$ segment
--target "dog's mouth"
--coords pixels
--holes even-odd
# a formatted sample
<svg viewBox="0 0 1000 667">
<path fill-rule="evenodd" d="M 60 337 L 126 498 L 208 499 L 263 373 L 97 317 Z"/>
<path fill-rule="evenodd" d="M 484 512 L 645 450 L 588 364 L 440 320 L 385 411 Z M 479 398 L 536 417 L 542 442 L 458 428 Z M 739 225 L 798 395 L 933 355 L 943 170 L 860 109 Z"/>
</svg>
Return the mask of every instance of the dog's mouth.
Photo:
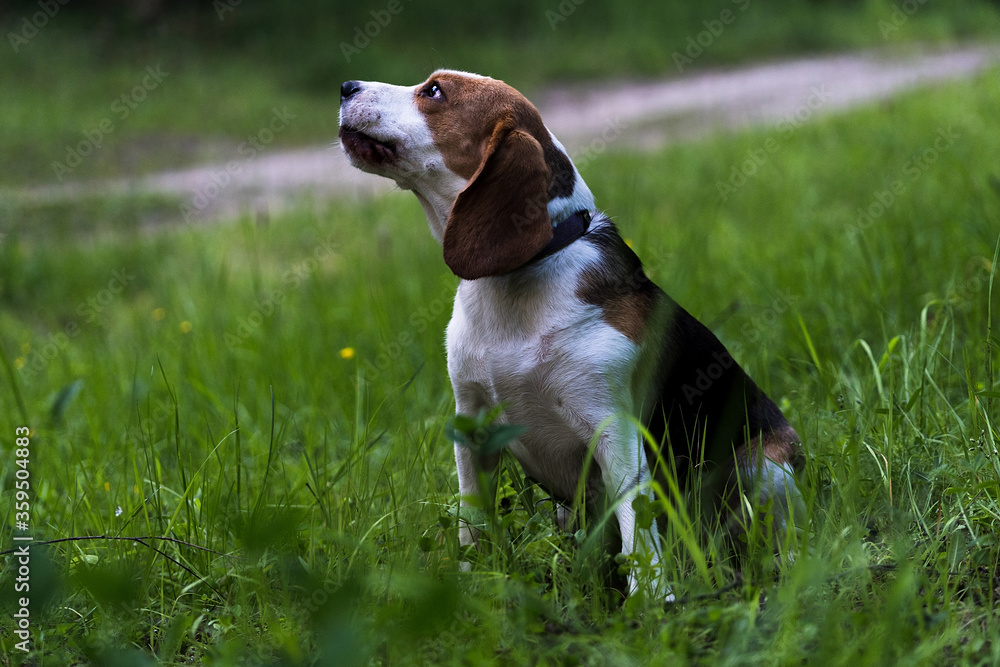
<svg viewBox="0 0 1000 667">
<path fill-rule="evenodd" d="M 347 126 L 342 126 L 339 131 L 339 136 L 341 144 L 350 157 L 363 164 L 378 165 L 388 164 L 396 160 L 398 156 L 397 150 L 398 146 L 397 142 L 379 140 L 353 127 Z"/>
</svg>

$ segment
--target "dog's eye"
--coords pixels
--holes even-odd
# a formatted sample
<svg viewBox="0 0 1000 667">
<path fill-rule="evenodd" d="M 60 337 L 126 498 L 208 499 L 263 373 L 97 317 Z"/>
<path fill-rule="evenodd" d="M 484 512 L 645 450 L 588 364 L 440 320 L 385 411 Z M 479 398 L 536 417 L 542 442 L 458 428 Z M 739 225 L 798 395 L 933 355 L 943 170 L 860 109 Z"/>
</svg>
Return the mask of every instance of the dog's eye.
<svg viewBox="0 0 1000 667">
<path fill-rule="evenodd" d="M 442 90 L 439 85 L 435 82 L 431 82 L 428 86 L 426 86 L 422 92 L 425 96 L 434 99 L 443 99 L 444 95 Z"/>
</svg>

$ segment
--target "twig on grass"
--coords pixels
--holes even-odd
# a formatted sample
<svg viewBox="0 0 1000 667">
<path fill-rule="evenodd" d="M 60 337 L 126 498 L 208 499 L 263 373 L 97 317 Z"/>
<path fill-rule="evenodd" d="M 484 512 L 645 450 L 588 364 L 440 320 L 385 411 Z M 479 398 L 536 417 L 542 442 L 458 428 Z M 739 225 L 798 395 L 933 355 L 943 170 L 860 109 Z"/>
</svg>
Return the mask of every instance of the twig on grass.
<svg viewBox="0 0 1000 667">
<path fill-rule="evenodd" d="M 670 606 L 701 602 L 718 599 L 724 595 L 740 587 L 744 582 L 743 576 L 740 572 L 736 572 L 733 581 L 723 587 L 711 592 L 694 596 L 686 596 L 675 603 L 670 603 Z"/>
<path fill-rule="evenodd" d="M 221 591 L 207 581 L 205 577 L 198 574 L 192 569 L 158 548 L 145 542 L 140 538 L 134 538 L 135 541 L 152 550 L 171 562 L 180 567 L 194 577 L 202 582 L 207 586 L 221 599 L 225 598 Z M 207 549 L 207 551 L 212 551 Z"/>
<path fill-rule="evenodd" d="M 222 557 L 231 556 L 206 547 L 174 538 L 163 536 L 99 536 L 77 536 L 33 542 L 32 546 L 49 545 L 67 542 L 72 542 L 90 540 L 129 541 L 137 543 L 152 550 L 166 559 L 178 566 L 210 588 L 219 598 L 224 598 L 223 593 L 195 571 L 147 541 L 157 540 L 168 542 L 214 554 Z M 0 556 L 15 554 L 16 549 L 0 551 Z"/>
<path fill-rule="evenodd" d="M 169 542 L 214 554 L 219 556 L 232 557 L 232 554 L 225 554 L 212 549 L 178 539 L 164 536 L 117 536 L 98 535 L 94 536 L 76 536 L 40 541 L 31 542 L 32 546 L 50 545 L 59 543 L 92 540 L 125 541 L 133 541 L 141 543 L 145 546 L 149 546 L 142 541 L 147 540 L 159 540 Z M 16 549 L 0 550 L 0 556 L 5 555 L 10 555 L 16 553 Z"/>
</svg>

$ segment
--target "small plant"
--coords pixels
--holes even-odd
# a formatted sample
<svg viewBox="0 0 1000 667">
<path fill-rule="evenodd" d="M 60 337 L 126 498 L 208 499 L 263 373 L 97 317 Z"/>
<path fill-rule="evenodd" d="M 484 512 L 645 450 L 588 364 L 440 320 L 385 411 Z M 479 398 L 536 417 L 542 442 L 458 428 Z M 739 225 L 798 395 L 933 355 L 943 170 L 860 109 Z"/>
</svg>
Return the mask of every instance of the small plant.
<svg viewBox="0 0 1000 667">
<path fill-rule="evenodd" d="M 527 427 L 496 422 L 503 408 L 499 406 L 490 411 L 483 409 L 474 417 L 458 414 L 450 421 L 445 431 L 447 437 L 461 446 L 468 448 L 478 458 L 495 455 L 507 449 L 511 443 L 527 430 Z"/>
</svg>

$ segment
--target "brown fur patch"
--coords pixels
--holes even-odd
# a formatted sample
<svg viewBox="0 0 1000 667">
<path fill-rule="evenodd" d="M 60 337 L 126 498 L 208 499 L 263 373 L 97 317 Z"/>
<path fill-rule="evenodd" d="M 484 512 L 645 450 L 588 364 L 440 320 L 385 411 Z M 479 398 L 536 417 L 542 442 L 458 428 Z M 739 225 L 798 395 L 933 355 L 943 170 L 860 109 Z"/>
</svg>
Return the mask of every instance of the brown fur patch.
<svg viewBox="0 0 1000 667">
<path fill-rule="evenodd" d="M 781 465 L 787 465 L 797 471 L 801 469 L 803 462 L 803 456 L 800 446 L 801 441 L 796 431 L 790 425 L 786 424 L 779 427 L 774 431 L 762 434 L 753 438 L 746 444 L 737 450 L 737 457 L 741 468 L 746 467 L 752 461 L 760 457 Z"/>
<path fill-rule="evenodd" d="M 660 292 L 645 274 L 638 259 L 614 230 L 608 226 L 589 232 L 584 238 L 601 252 L 601 260 L 582 272 L 575 294 L 583 301 L 598 307 L 603 311 L 602 319 L 608 324 L 637 344 L 641 341 L 652 309 Z"/>
<path fill-rule="evenodd" d="M 635 344 L 639 344 L 641 340 L 648 314 L 652 305 L 652 300 L 648 294 L 634 292 L 625 295 L 617 296 L 609 296 L 601 307 L 605 310 L 603 319 L 611 326 L 625 335 Z M 592 298 L 601 299 L 603 298 L 592 293 Z"/>
</svg>

